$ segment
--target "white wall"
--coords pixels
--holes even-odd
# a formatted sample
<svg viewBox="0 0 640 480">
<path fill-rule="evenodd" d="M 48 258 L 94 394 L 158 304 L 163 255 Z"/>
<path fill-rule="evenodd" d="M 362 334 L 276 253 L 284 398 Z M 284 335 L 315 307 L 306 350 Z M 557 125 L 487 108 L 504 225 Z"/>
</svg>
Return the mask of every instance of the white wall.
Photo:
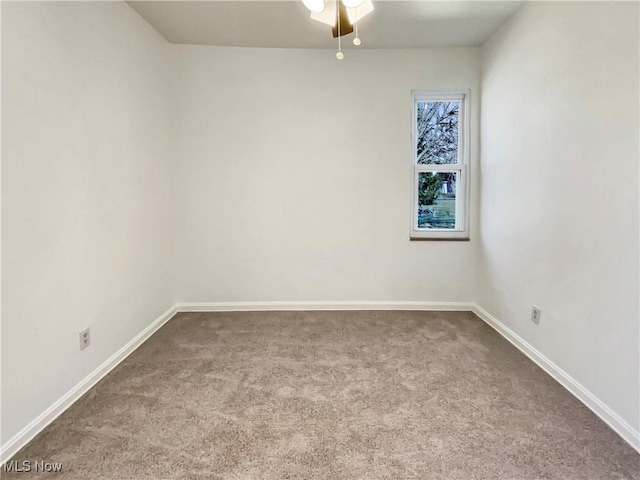
<svg viewBox="0 0 640 480">
<path fill-rule="evenodd" d="M 600 2 L 534 2 L 527 5 L 488 42 L 485 48 L 482 80 L 481 223 L 477 292 L 477 302 L 581 383 L 637 431 L 639 422 L 639 261 L 638 204 L 639 116 L 638 3 Z M 533 303 L 543 309 L 539 327 L 528 320 Z"/>
<path fill-rule="evenodd" d="M 474 284 L 475 214 L 471 216 L 471 242 L 410 242 L 410 89 L 472 89 L 472 164 L 478 164 L 478 113 L 479 49 L 383 50 L 348 51 L 342 63 L 329 51 L 176 46 L 178 80 L 176 156 L 177 168 L 176 198 L 179 215 L 177 249 L 179 302 L 370 300 L 472 301 Z M 471 172 L 472 198 L 476 196 L 475 172 Z"/>
<path fill-rule="evenodd" d="M 58 3 L 2 2 L 2 278 L 2 439 L 4 443 L 152 322 L 174 302 L 170 228 L 170 170 L 168 144 L 166 42 L 126 4 L 111 2 L 64 2 Z M 91 326 L 92 345 L 80 353 L 78 331 Z"/>
<path fill-rule="evenodd" d="M 638 4 L 550 3 L 528 5 L 487 44 L 484 54 L 481 227 L 477 224 L 480 48 L 349 52 L 341 63 L 328 51 L 268 50 L 168 45 L 124 3 L 3 3 L 2 28 L 2 369 L 2 441 L 9 439 L 169 307 L 174 301 L 367 300 L 473 301 L 476 291 L 479 304 L 556 362 L 634 426 L 638 425 L 638 336 Z M 408 237 L 410 194 L 410 89 L 472 89 L 471 242 L 409 242 Z M 79 353 L 77 333 L 88 325 L 92 330 L 92 347 Z M 542 323 L 536 327 L 527 320 L 533 303 L 542 307 Z M 177 229 L 175 259 L 171 228 Z"/>
</svg>

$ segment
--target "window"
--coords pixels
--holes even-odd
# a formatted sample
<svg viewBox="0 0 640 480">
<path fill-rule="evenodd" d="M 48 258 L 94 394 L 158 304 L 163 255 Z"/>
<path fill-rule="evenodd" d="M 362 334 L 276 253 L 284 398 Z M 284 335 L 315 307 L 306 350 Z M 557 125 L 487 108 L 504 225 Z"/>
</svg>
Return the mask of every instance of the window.
<svg viewBox="0 0 640 480">
<path fill-rule="evenodd" d="M 468 122 L 468 93 L 412 92 L 412 180 L 411 239 L 468 239 Z"/>
</svg>

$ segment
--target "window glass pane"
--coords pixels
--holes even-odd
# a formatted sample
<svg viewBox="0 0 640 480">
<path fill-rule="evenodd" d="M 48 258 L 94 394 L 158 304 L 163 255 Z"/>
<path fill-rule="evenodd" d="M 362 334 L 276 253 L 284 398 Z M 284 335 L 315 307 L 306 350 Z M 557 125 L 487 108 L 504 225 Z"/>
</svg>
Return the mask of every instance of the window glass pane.
<svg viewBox="0 0 640 480">
<path fill-rule="evenodd" d="M 457 172 L 418 172 L 418 227 L 428 229 L 455 229 L 456 207 L 456 187 L 458 179 Z"/>
<path fill-rule="evenodd" d="M 417 145 L 416 158 L 417 164 L 453 164 L 458 163 L 458 146 L 459 102 L 418 102 L 416 104 Z"/>
</svg>

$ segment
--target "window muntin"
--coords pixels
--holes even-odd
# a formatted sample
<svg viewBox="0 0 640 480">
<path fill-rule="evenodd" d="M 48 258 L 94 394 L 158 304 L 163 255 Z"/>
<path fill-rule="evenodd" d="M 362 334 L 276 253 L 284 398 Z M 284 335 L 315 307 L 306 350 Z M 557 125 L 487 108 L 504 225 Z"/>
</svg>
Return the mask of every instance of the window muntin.
<svg viewBox="0 0 640 480">
<path fill-rule="evenodd" d="M 467 197 L 467 151 L 466 128 L 468 124 L 467 108 L 468 94 L 464 93 L 445 94 L 433 92 L 412 92 L 412 165 L 413 169 L 411 239 L 468 239 Z"/>
</svg>

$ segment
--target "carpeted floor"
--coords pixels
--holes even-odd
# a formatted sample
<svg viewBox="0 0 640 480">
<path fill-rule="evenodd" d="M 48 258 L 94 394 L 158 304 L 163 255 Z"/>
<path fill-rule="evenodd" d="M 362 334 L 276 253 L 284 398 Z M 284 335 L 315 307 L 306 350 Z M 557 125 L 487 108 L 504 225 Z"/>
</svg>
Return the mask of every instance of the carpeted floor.
<svg viewBox="0 0 640 480">
<path fill-rule="evenodd" d="M 470 312 L 264 312 L 256 313 L 179 314 L 100 383 L 13 458 L 19 461 L 24 459 L 63 462 L 63 479 L 453 479 L 599 479 L 640 478 L 640 456 L 576 399 Z M 2 478 L 48 478 L 54 474 L 5 473 Z"/>
</svg>

